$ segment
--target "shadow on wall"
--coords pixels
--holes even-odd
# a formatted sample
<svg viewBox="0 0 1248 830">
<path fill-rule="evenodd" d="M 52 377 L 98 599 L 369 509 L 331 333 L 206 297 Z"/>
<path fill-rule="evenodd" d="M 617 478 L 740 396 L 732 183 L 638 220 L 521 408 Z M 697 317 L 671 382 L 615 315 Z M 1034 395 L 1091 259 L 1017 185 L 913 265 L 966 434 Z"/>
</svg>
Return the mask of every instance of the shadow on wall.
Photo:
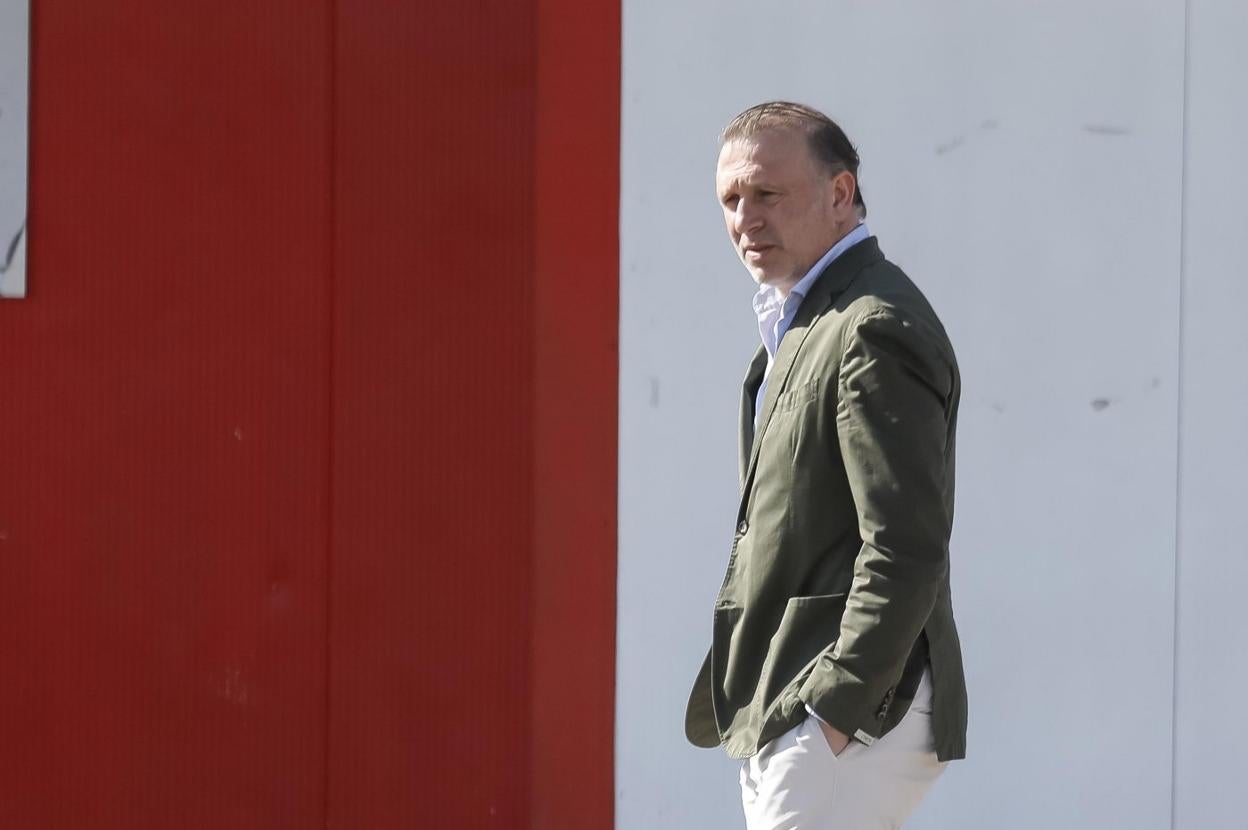
<svg viewBox="0 0 1248 830">
<path fill-rule="evenodd" d="M 25 297 L 25 222 L 23 221 L 6 248 L 0 251 L 0 297 L 16 298 Z"/>
</svg>

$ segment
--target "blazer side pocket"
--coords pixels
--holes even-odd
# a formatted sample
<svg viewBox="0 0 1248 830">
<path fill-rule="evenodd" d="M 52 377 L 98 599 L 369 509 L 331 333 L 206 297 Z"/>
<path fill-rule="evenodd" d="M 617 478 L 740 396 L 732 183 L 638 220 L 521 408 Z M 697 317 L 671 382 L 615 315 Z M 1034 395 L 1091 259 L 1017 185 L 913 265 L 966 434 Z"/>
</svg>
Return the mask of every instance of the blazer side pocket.
<svg viewBox="0 0 1248 830">
<path fill-rule="evenodd" d="M 841 620 L 847 599 L 847 593 L 794 597 L 789 599 L 777 630 L 771 639 L 759 682 L 756 705 L 767 706 L 777 702 L 780 692 L 810 670 L 821 653 L 834 644 L 839 637 Z"/>
</svg>

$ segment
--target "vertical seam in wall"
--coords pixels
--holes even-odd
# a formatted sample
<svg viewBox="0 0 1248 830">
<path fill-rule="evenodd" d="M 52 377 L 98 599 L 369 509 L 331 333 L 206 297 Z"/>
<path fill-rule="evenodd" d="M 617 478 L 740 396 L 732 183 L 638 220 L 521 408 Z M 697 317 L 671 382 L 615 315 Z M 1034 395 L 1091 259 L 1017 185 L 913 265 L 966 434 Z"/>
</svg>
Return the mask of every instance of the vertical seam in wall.
<svg viewBox="0 0 1248 830">
<path fill-rule="evenodd" d="M 1178 288 L 1177 314 L 1178 318 L 1178 357 L 1176 377 L 1175 504 L 1174 541 L 1174 596 L 1173 619 L 1171 742 L 1171 830 L 1177 830 L 1178 822 L 1177 792 L 1179 709 L 1179 641 L 1181 589 L 1182 457 L 1183 432 L 1184 302 L 1187 226 L 1187 191 L 1190 54 L 1190 12 L 1191 0 L 1184 0 L 1182 101 L 1181 118 L 1180 209 Z"/>
<path fill-rule="evenodd" d="M 332 575 L 334 527 L 335 410 L 336 288 L 337 217 L 336 206 L 337 182 L 337 113 L 336 109 L 337 67 L 337 1 L 331 0 L 327 3 L 327 45 L 328 49 L 327 74 L 327 140 L 328 192 L 327 207 L 328 231 L 326 240 L 328 273 L 326 302 L 327 317 L 326 418 L 326 530 L 324 580 L 324 698 L 323 737 L 323 827 L 330 828 L 330 801 L 332 653 Z"/>
</svg>

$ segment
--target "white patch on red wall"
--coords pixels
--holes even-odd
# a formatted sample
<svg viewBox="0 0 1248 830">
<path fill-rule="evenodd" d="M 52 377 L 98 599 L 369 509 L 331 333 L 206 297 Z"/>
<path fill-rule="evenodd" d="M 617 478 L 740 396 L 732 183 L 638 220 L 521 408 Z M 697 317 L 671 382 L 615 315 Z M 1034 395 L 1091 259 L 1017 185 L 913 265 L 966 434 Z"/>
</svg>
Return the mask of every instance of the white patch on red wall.
<svg viewBox="0 0 1248 830">
<path fill-rule="evenodd" d="M 0 297 L 23 297 L 26 293 L 26 248 L 29 70 L 29 0 L 0 0 Z"/>
</svg>

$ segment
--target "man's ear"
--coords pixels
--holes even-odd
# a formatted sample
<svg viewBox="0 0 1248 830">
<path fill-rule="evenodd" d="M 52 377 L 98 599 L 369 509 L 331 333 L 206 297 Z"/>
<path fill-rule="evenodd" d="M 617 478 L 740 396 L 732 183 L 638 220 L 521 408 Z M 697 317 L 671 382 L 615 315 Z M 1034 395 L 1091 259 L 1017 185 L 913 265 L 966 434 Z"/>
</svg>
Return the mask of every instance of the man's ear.
<svg viewBox="0 0 1248 830">
<path fill-rule="evenodd" d="M 856 182 L 853 174 L 846 170 L 842 170 L 832 177 L 833 196 L 833 206 L 838 209 L 852 209 L 856 188 Z"/>
</svg>

